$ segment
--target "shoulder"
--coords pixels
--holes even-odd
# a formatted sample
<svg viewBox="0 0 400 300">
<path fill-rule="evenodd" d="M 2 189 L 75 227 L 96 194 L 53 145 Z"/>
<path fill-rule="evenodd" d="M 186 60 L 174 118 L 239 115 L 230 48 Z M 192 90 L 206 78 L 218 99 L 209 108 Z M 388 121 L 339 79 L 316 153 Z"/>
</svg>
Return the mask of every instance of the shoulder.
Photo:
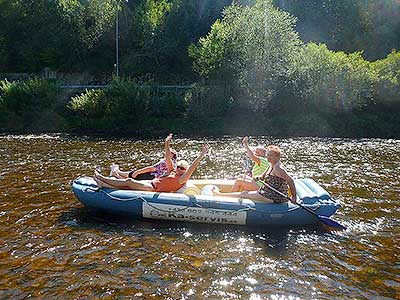
<svg viewBox="0 0 400 300">
<path fill-rule="evenodd" d="M 284 178 L 289 177 L 289 176 L 285 168 L 281 165 L 276 165 L 274 168 L 273 172 L 278 176 Z"/>
</svg>

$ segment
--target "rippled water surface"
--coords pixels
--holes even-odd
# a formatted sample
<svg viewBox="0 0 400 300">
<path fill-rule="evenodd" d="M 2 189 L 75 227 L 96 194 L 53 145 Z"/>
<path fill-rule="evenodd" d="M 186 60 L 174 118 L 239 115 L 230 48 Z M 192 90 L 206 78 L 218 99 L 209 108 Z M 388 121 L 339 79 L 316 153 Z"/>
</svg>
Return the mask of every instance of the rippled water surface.
<svg viewBox="0 0 400 300">
<path fill-rule="evenodd" d="M 71 191 L 71 181 L 80 175 L 91 175 L 96 165 L 101 166 L 105 173 L 111 163 L 116 161 L 123 168 L 139 167 L 156 162 L 163 154 L 163 140 L 144 141 L 123 139 L 115 140 L 82 138 L 61 135 L 41 136 L 0 136 L 0 299 L 40 298 L 45 299 L 88 299 L 101 297 L 105 299 L 361 299 L 400 299 L 400 141 L 373 139 L 326 139 L 304 138 L 278 139 L 267 137 L 250 137 L 251 144 L 279 144 L 284 151 L 284 162 L 294 177 L 309 177 L 318 182 L 344 205 L 333 219 L 349 227 L 345 232 L 327 233 L 317 227 L 295 228 L 252 228 L 181 223 L 125 220 L 108 216 L 91 215 L 77 202 Z M 211 155 L 202 162 L 193 176 L 197 178 L 233 178 L 243 172 L 243 151 L 238 137 L 196 139 L 176 138 L 172 146 L 179 151 L 179 156 L 193 160 L 205 141 L 212 146 Z"/>
</svg>

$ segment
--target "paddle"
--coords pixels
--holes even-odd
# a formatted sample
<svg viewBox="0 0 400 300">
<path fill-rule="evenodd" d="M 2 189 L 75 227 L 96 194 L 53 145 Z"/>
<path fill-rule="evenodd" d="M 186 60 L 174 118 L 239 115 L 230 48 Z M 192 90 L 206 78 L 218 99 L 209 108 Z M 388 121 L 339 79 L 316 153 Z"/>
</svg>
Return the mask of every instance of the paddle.
<svg viewBox="0 0 400 300">
<path fill-rule="evenodd" d="M 342 225 L 335 221 L 327 217 L 318 215 L 314 211 L 307 207 L 301 204 L 296 202 L 297 205 L 312 214 L 317 217 L 322 224 L 327 226 L 330 229 L 340 229 L 344 230 L 348 228 L 347 227 L 343 225 Z M 288 196 L 277 190 L 265 182 L 261 180 L 260 180 L 264 185 L 276 193 L 287 199 L 291 202 L 291 200 Z"/>
</svg>

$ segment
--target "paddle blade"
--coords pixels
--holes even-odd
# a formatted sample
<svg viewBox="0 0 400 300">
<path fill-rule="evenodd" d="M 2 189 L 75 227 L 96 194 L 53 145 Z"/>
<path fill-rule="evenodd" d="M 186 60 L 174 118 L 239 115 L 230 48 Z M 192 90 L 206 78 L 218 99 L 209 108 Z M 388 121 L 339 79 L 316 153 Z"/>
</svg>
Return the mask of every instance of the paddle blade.
<svg viewBox="0 0 400 300">
<path fill-rule="evenodd" d="M 335 221 L 324 216 L 318 216 L 320 220 L 323 224 L 327 226 L 331 229 L 337 229 L 346 230 L 347 228 L 346 226 L 342 225 Z"/>
</svg>

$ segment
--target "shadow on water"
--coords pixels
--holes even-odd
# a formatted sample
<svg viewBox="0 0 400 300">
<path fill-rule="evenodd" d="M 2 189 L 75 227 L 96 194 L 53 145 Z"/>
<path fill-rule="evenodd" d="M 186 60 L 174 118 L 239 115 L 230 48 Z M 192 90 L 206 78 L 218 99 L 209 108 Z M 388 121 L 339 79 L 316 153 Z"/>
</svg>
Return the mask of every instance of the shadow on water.
<svg viewBox="0 0 400 300">
<path fill-rule="evenodd" d="M 222 240 L 227 237 L 238 240 L 244 237 L 250 237 L 254 242 L 254 246 L 264 249 L 267 254 L 271 256 L 280 256 L 290 250 L 298 236 L 311 235 L 324 236 L 328 234 L 320 225 L 313 225 L 282 227 L 272 226 L 265 227 L 255 226 L 248 226 L 217 224 L 194 223 L 188 222 L 175 222 L 164 220 L 153 220 L 133 219 L 127 216 L 114 215 L 90 210 L 83 207 L 80 208 L 73 208 L 61 214 L 58 220 L 59 225 L 71 227 L 81 230 L 93 230 L 101 232 L 112 232 L 118 235 L 122 235 L 129 234 L 137 237 L 160 236 L 165 236 L 174 237 L 178 239 L 188 234 L 206 239 Z"/>
</svg>

